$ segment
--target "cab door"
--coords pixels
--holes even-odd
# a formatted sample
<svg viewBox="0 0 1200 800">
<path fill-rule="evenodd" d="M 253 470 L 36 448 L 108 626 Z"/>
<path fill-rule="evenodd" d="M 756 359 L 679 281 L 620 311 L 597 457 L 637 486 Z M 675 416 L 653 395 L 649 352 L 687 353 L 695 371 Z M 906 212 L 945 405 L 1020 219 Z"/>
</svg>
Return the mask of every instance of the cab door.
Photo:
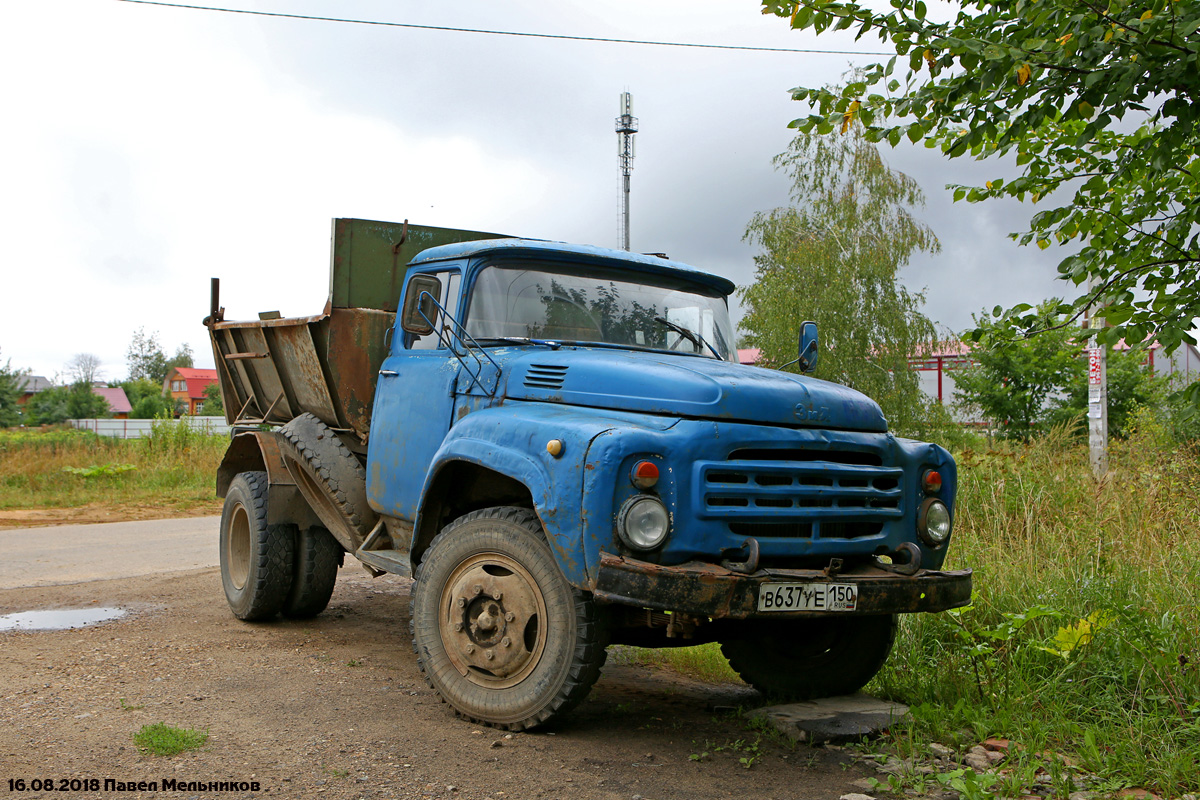
<svg viewBox="0 0 1200 800">
<path fill-rule="evenodd" d="M 404 333 L 400 325 L 406 298 L 402 297 L 393 331 L 391 351 L 380 368 L 375 394 L 367 464 L 367 492 L 369 502 L 377 512 L 412 522 L 416 518 L 422 488 L 432 460 L 451 426 L 455 391 L 460 365 L 438 333 L 444 321 L 439 314 L 434 331 L 424 336 Z M 444 265 L 416 274 L 431 275 L 440 280 L 439 304 L 457 318 L 461 289 L 461 267 Z M 409 292 L 411 277 L 404 291 Z"/>
</svg>

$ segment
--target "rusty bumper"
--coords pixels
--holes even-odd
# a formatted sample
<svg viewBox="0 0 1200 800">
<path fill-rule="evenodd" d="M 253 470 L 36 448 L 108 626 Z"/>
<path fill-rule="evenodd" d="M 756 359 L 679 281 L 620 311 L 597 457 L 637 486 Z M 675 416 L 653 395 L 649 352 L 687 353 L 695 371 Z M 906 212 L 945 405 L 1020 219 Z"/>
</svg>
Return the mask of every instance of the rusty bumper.
<svg viewBox="0 0 1200 800">
<path fill-rule="evenodd" d="M 593 591 L 595 598 L 601 602 L 685 613 L 716 619 L 726 618 L 823 616 L 831 613 L 816 611 L 784 612 L 761 612 L 757 610 L 759 591 L 764 584 L 785 583 L 855 584 L 858 588 L 857 608 L 850 612 L 836 612 L 862 615 L 940 611 L 967 605 L 971 600 L 972 570 L 948 571 L 922 570 L 911 576 L 904 576 L 872 566 L 855 567 L 830 577 L 820 570 L 790 569 L 762 569 L 751 575 L 736 573 L 714 564 L 694 562 L 673 566 L 662 566 L 602 552 L 600 567 Z"/>
</svg>

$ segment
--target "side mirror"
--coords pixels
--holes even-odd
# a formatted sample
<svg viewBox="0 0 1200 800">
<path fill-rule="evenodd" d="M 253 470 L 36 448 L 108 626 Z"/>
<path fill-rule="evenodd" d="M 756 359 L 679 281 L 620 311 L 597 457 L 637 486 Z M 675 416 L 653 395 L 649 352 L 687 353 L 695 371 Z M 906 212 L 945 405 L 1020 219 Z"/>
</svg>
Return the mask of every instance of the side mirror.
<svg viewBox="0 0 1200 800">
<path fill-rule="evenodd" d="M 437 300 L 441 295 L 441 282 L 437 277 L 430 275 L 415 275 L 408 282 L 400 318 L 400 326 L 403 331 L 420 336 L 432 333 L 437 322 L 438 309 Z"/>
<path fill-rule="evenodd" d="M 799 348 L 798 365 L 801 371 L 805 373 L 814 371 L 818 362 L 818 330 L 816 321 L 806 321 L 802 323 L 799 335 Z"/>
</svg>

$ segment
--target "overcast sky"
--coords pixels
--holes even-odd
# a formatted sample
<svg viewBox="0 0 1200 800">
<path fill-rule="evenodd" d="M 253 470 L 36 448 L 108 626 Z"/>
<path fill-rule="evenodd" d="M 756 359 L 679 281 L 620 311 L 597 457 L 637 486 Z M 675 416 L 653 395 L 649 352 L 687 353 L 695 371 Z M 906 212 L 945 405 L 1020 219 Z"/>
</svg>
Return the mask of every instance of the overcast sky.
<svg viewBox="0 0 1200 800">
<path fill-rule="evenodd" d="M 262 309 L 303 316 L 321 311 L 327 290 L 330 219 L 356 217 L 485 230 L 615 247 L 619 239 L 620 181 L 614 127 L 620 92 L 630 90 L 640 125 L 632 184 L 632 249 L 661 252 L 745 284 L 753 280 L 752 249 L 741 238 L 751 214 L 786 203 L 788 183 L 769 163 L 792 138 L 786 123 L 806 112 L 787 89 L 833 81 L 862 56 L 701 50 L 377 27 L 164 8 L 109 0 L 39 0 L 0 8 L 0 102 L 5 111 L 0 152 L 0 239 L 2 246 L 0 360 L 51 378 L 79 351 L 99 355 L 107 380 L 126 377 L 125 354 L 134 329 L 157 332 L 167 354 L 186 341 L 202 366 L 213 366 L 205 329 L 209 277 L 220 277 L 228 318 L 252 318 Z M 575 0 L 441 3 L 371 0 L 231 0 L 226 7 L 422 24 L 587 36 L 790 48 L 877 49 L 875 41 L 794 33 L 779 18 L 762 16 L 757 2 L 720 0 L 583 3 Z M 1061 253 L 1018 247 L 1005 234 L 1023 229 L 1033 208 L 1015 203 L 953 204 L 944 184 L 985 180 L 1002 171 L 908 146 L 883 152 L 891 165 L 915 177 L 928 194 L 923 216 L 943 242 L 941 254 L 921 257 L 902 273 L 910 289 L 928 288 L 927 314 L 950 330 L 962 330 L 983 307 L 1039 300 L 1069 290 L 1053 276 Z"/>
</svg>

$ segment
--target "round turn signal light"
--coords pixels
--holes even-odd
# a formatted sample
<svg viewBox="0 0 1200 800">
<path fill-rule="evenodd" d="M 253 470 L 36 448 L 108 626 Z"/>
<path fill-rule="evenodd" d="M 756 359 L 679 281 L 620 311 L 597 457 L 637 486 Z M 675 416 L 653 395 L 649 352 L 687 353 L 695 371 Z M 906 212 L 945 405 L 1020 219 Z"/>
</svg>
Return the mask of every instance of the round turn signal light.
<svg viewBox="0 0 1200 800">
<path fill-rule="evenodd" d="M 656 464 L 650 461 L 643 460 L 635 463 L 631 471 L 631 481 L 633 485 L 640 489 L 648 489 L 656 485 L 659 478 L 659 470 Z"/>
</svg>

